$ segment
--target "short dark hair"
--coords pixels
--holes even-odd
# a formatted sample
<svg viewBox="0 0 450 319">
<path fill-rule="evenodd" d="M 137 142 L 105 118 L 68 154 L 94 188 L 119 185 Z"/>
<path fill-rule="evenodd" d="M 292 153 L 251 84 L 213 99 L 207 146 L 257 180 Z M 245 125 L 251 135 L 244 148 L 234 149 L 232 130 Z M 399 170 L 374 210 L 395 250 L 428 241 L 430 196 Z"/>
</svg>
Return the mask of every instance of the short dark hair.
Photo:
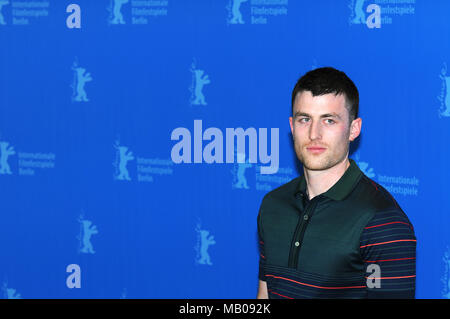
<svg viewBox="0 0 450 319">
<path fill-rule="evenodd" d="M 331 67 L 322 67 L 310 71 L 303 75 L 297 82 L 292 93 L 292 113 L 293 111 L 295 99 L 298 93 L 305 91 L 310 91 L 313 96 L 317 96 L 332 93 L 336 95 L 344 94 L 347 102 L 346 107 L 349 112 L 349 116 L 350 122 L 358 117 L 359 101 L 359 94 L 357 88 L 351 79 L 343 72 Z"/>
</svg>

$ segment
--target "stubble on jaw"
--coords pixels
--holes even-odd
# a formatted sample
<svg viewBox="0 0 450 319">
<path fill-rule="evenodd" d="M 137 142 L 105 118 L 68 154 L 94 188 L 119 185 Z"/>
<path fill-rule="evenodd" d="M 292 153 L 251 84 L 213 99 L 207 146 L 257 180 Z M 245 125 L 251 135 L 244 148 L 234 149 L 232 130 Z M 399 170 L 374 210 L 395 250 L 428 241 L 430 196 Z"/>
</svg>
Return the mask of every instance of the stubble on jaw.
<svg viewBox="0 0 450 319">
<path fill-rule="evenodd" d="M 345 160 L 348 156 L 349 150 L 349 143 L 346 145 L 341 145 L 338 149 L 334 148 L 330 148 L 328 144 L 320 143 L 320 144 L 327 148 L 323 153 L 319 154 L 315 154 L 309 153 L 306 149 L 306 145 L 298 145 L 294 136 L 293 138 L 294 146 L 297 157 L 304 167 L 305 168 L 312 171 L 317 171 L 326 170 L 333 167 L 338 164 Z M 347 141 L 350 134 L 350 129 L 345 133 Z"/>
</svg>

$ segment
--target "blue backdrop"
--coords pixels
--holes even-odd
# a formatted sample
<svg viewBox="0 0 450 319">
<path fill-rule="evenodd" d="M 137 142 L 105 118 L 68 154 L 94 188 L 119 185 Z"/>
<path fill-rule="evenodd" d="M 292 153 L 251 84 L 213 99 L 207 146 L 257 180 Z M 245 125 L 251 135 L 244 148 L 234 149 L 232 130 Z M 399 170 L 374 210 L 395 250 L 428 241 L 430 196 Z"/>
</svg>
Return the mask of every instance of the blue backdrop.
<svg viewBox="0 0 450 319">
<path fill-rule="evenodd" d="M 362 132 L 350 155 L 367 175 L 389 190 L 413 222 L 417 238 L 417 298 L 450 298 L 449 172 L 450 108 L 450 1 L 400 0 L 291 1 L 285 0 L 71 0 L 0 0 L 0 285 L 3 298 L 252 298 L 256 297 L 258 264 L 256 217 L 264 194 L 303 173 L 293 150 L 288 119 L 291 113 L 290 95 L 296 80 L 304 73 L 318 66 L 332 66 L 345 72 L 359 88 Z M 248 132 L 244 153 L 226 136 L 229 130 Z M 260 166 L 279 168 L 275 174 L 262 174 Z M 251 144 L 258 149 L 257 163 L 250 161 Z M 267 147 L 270 163 L 262 155 Z"/>
</svg>

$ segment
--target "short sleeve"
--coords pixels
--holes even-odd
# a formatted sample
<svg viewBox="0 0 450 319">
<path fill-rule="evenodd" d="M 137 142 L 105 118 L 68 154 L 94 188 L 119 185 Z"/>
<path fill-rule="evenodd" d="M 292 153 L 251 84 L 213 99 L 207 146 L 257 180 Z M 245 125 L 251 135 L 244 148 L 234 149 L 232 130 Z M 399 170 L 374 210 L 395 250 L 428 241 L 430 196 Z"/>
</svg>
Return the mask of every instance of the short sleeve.
<svg viewBox="0 0 450 319">
<path fill-rule="evenodd" d="M 360 240 L 360 252 L 366 268 L 366 283 L 368 294 L 368 298 L 382 298 L 407 299 L 415 297 L 416 261 L 416 239 L 412 225 L 404 212 L 400 210 L 393 210 L 384 212 L 377 212 L 363 230 Z"/>
</svg>

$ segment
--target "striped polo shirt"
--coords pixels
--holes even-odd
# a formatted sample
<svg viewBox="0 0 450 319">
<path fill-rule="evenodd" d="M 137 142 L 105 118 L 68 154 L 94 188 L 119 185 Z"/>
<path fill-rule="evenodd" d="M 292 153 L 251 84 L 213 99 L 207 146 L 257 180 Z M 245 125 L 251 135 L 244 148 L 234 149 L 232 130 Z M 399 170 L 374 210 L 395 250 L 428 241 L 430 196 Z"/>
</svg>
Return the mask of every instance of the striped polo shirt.
<svg viewBox="0 0 450 319">
<path fill-rule="evenodd" d="M 306 181 L 303 175 L 298 177 L 266 194 L 262 200 L 257 220 L 260 252 L 259 279 L 267 283 L 269 298 L 415 298 L 415 274 L 416 240 L 412 224 L 397 202 L 386 189 L 366 176 L 359 168 L 353 159 L 349 159 L 350 165 L 340 179 L 327 191 L 309 200 L 306 191 Z"/>
</svg>

